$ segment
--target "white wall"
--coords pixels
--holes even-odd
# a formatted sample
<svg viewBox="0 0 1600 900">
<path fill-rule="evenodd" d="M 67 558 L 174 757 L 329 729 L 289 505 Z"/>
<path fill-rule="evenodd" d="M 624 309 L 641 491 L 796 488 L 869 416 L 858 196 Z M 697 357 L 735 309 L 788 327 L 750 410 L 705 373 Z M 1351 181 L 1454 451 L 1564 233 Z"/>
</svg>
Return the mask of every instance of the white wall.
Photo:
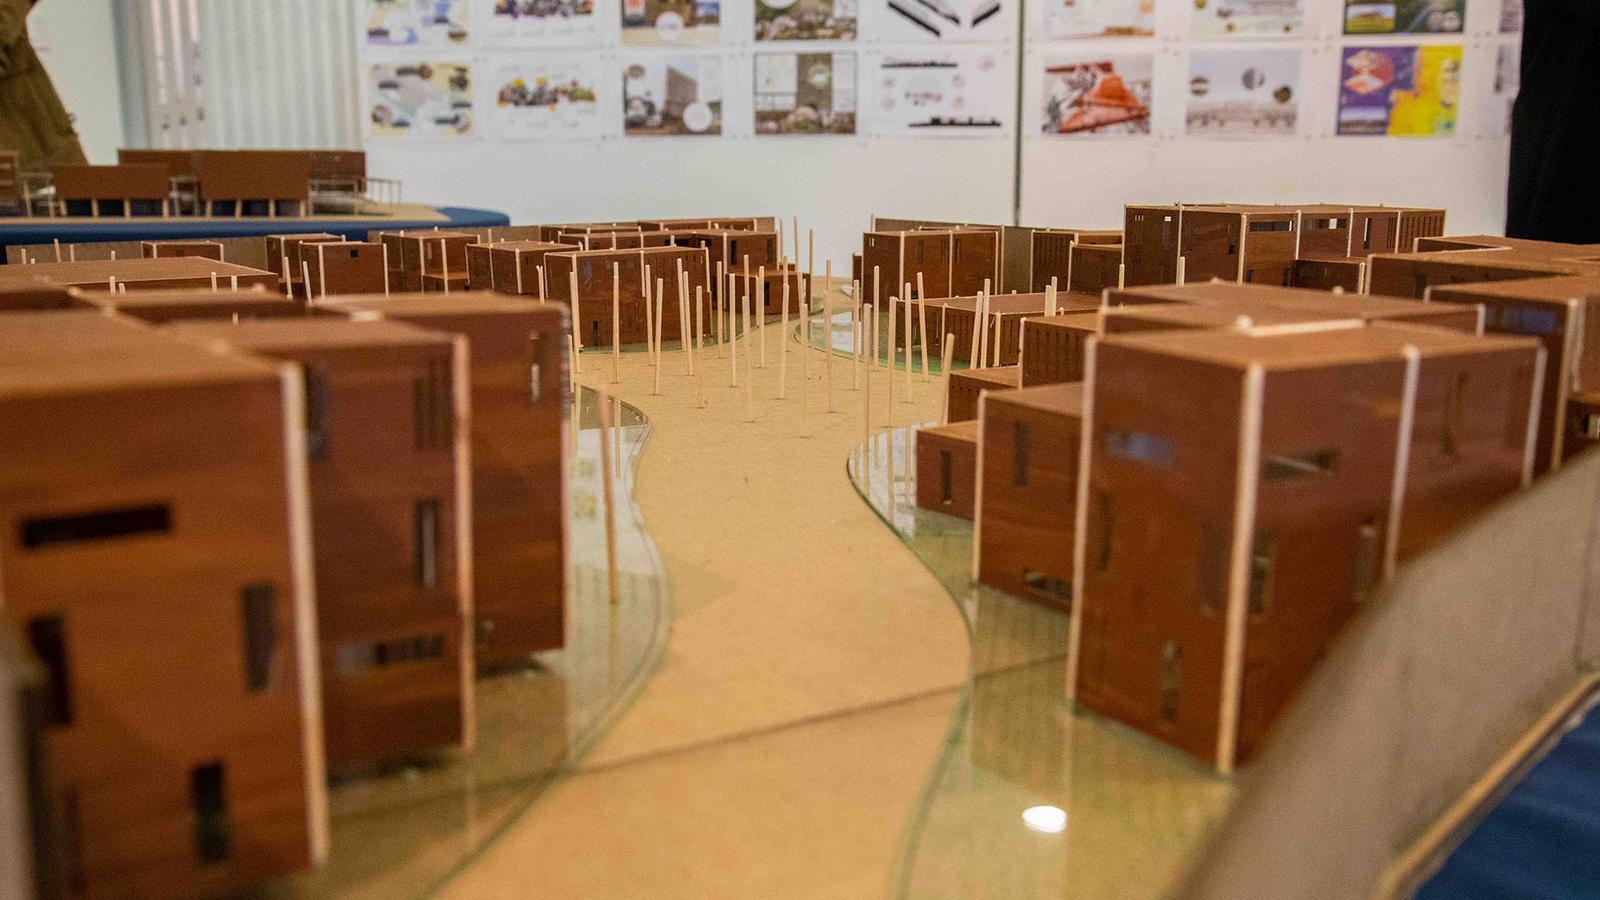
<svg viewBox="0 0 1600 900">
<path fill-rule="evenodd" d="M 124 146 L 122 109 L 117 70 L 117 37 L 113 21 L 112 0 L 41 0 L 27 19 L 31 39 L 78 130 L 85 153 L 91 163 L 115 163 L 117 147 Z"/>
<path fill-rule="evenodd" d="M 1159 0 L 1156 39 L 1045 42 L 1031 36 L 1025 45 L 1022 114 L 1001 137 L 978 140 L 870 138 L 875 86 L 870 55 L 888 48 L 872 40 L 872 16 L 883 0 L 862 0 L 863 38 L 851 44 L 818 44 L 817 49 L 852 49 L 860 53 L 861 137 L 754 137 L 750 127 L 749 12 L 747 0 L 725 0 L 723 44 L 705 51 L 724 55 L 724 137 L 621 137 L 619 124 L 601 140 L 585 142 L 510 142 L 487 137 L 452 141 L 366 141 L 372 172 L 404 179 L 407 199 L 504 209 L 516 223 L 717 214 L 799 215 L 803 226 L 817 229 L 819 258 L 832 257 L 841 269 L 873 214 L 998 222 L 1011 220 L 1013 129 L 1022 130 L 1021 219 L 1024 224 L 1117 227 L 1124 204 L 1147 202 L 1351 202 L 1444 206 L 1450 232 L 1499 232 L 1503 226 L 1508 141 L 1487 135 L 1504 108 L 1484 103 L 1494 76 L 1496 48 L 1517 40 L 1497 34 L 1499 0 L 1468 0 L 1465 34 L 1425 37 L 1346 37 L 1341 34 L 1343 0 L 1306 0 L 1306 29 L 1292 40 L 1260 41 L 1262 46 L 1298 48 L 1302 55 L 1298 137 L 1243 141 L 1189 137 L 1183 133 L 1189 51 L 1199 46 L 1248 46 L 1250 41 L 1198 42 L 1187 37 L 1192 0 Z M 1458 43 L 1466 48 L 1457 136 L 1445 138 L 1334 137 L 1341 48 L 1352 44 Z M 1155 52 L 1157 72 L 1152 135 L 1125 138 L 1063 139 L 1039 135 L 1038 68 L 1047 54 Z M 620 119 L 620 77 L 616 68 L 616 0 L 596 0 L 596 14 L 611 33 L 603 56 L 602 109 Z M 418 50 L 413 58 L 452 58 L 451 54 Z M 770 47 L 808 50 L 805 43 Z"/>
</svg>

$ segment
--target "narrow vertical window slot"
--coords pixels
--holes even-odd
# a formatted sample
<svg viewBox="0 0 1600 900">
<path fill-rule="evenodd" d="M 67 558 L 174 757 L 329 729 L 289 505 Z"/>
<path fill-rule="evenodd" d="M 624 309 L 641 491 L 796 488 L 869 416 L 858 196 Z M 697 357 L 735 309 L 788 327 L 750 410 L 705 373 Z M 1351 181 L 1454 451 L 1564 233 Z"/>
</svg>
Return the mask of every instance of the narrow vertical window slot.
<svg viewBox="0 0 1600 900">
<path fill-rule="evenodd" d="M 265 581 L 245 585 L 240 591 L 241 613 L 243 627 L 246 687 L 248 691 L 254 693 L 266 690 L 272 684 L 273 664 L 276 648 L 275 589 Z"/>
<path fill-rule="evenodd" d="M 73 720 L 73 700 L 64 619 L 60 614 L 33 617 L 26 623 L 27 636 L 32 650 L 46 670 L 46 685 L 44 719 L 47 725 L 55 727 L 71 725 Z"/>
<path fill-rule="evenodd" d="M 1265 614 L 1268 610 L 1273 589 L 1276 549 L 1276 536 L 1268 533 L 1258 533 L 1253 544 L 1248 592 L 1248 610 L 1251 617 Z"/>
<path fill-rule="evenodd" d="M 941 489 L 941 502 L 947 505 L 953 503 L 953 461 L 951 452 L 947 450 L 940 450 Z"/>
<path fill-rule="evenodd" d="M 202 864 L 225 862 L 231 856 L 231 838 L 227 805 L 224 767 L 219 761 L 192 768 L 191 774 L 191 801 L 194 823 L 194 839 L 196 856 Z"/>
<path fill-rule="evenodd" d="M 530 404 L 538 404 L 542 397 L 542 372 L 545 355 L 545 348 L 546 342 L 543 335 L 535 335 L 530 339 L 529 348 Z"/>
<path fill-rule="evenodd" d="M 1178 698 L 1182 682 L 1182 650 L 1175 642 L 1170 640 L 1163 645 L 1161 656 L 1160 691 L 1160 718 L 1167 723 L 1175 723 L 1178 709 Z"/>
<path fill-rule="evenodd" d="M 1026 486 L 1028 482 L 1030 447 L 1030 429 L 1026 422 L 1016 422 L 1013 427 L 1013 485 L 1017 487 Z"/>
<path fill-rule="evenodd" d="M 329 388 L 327 371 L 324 366 L 308 364 L 304 368 L 304 390 L 305 394 L 304 413 L 308 456 L 312 460 L 321 460 L 327 458 L 329 447 Z"/>
<path fill-rule="evenodd" d="M 439 582 L 439 559 L 440 501 L 436 499 L 427 499 L 416 502 L 414 509 L 414 544 L 415 578 L 418 587 L 431 589 L 437 587 Z"/>
</svg>

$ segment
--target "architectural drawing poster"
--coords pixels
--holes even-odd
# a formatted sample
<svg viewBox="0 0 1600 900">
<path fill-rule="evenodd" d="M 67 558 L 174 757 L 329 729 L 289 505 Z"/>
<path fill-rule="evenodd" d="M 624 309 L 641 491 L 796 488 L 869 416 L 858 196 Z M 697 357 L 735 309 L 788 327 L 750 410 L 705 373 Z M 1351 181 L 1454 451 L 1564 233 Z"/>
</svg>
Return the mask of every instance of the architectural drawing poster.
<svg viewBox="0 0 1600 900">
<path fill-rule="evenodd" d="M 1390 0 L 1386 2 L 1373 2 L 1369 0 L 1345 0 L 1345 14 L 1344 33 L 1349 34 L 1387 34 L 1391 33 L 1412 34 L 1457 33 L 1463 31 L 1466 0 Z"/>
<path fill-rule="evenodd" d="M 436 47 L 464 45 L 468 40 L 470 9 L 467 0 L 366 0 L 366 44 L 375 47 Z"/>
<path fill-rule="evenodd" d="M 654 54 L 623 61 L 624 134 L 631 136 L 719 135 L 722 130 L 722 84 L 721 61 L 719 57 L 689 54 L 666 56 Z"/>
<path fill-rule="evenodd" d="M 1040 0 L 1043 35 L 1048 38 L 1086 38 L 1115 36 L 1146 37 L 1154 34 L 1155 0 Z"/>
<path fill-rule="evenodd" d="M 857 126 L 857 60 L 854 52 L 764 53 L 755 55 L 753 101 L 756 135 L 799 134 L 855 134 Z"/>
<path fill-rule="evenodd" d="M 1006 5 L 1015 0 L 873 0 L 878 4 L 882 39 L 889 42 L 922 41 L 956 42 L 967 41 L 1005 41 L 1015 36 L 1006 26 Z"/>
<path fill-rule="evenodd" d="M 601 136 L 601 120 L 597 92 L 601 71 L 599 60 L 593 54 L 497 54 L 492 63 L 480 65 L 479 75 L 493 95 L 485 104 L 488 130 L 495 137 L 505 139 L 597 138 Z"/>
<path fill-rule="evenodd" d="M 1524 10 L 1524 0 L 1501 0 L 1499 23 L 1499 31 L 1503 34 L 1514 34 L 1519 33 L 1523 30 Z"/>
<path fill-rule="evenodd" d="M 599 36 L 594 9 L 594 0 L 495 0 L 484 29 L 486 39 L 493 44 L 503 46 L 573 46 L 597 42 Z"/>
<path fill-rule="evenodd" d="M 1191 33 L 1196 38 L 1204 39 L 1233 36 L 1266 36 L 1294 34 L 1302 30 L 1305 22 L 1305 0 L 1192 0 Z"/>
<path fill-rule="evenodd" d="M 720 38 L 720 0 L 621 0 L 621 40 L 624 45 L 644 46 L 717 43 Z"/>
<path fill-rule="evenodd" d="M 986 47 L 962 48 L 951 47 L 887 54 L 879 58 L 875 131 L 884 136 L 936 136 L 983 137 L 1001 134 L 1010 96 L 1011 75 L 997 51 Z"/>
<path fill-rule="evenodd" d="M 473 134 L 472 68 L 464 64 L 433 62 L 410 62 L 406 63 L 376 63 L 368 67 L 367 99 L 368 103 L 368 132 L 374 138 L 404 138 L 413 139 L 466 137 Z"/>
<path fill-rule="evenodd" d="M 1245 49 L 1194 49 L 1190 56 L 1190 76 L 1186 116 L 1186 131 L 1189 135 L 1211 137 L 1250 137 L 1291 136 L 1296 132 L 1301 62 L 1299 49 L 1249 48 Z"/>
<path fill-rule="evenodd" d="M 1093 135 L 1111 136 L 1148 135 L 1151 129 L 1153 57 L 1150 53 L 1050 59 L 1044 63 L 1042 87 L 1042 133 L 1046 135 L 1079 137 Z"/>
<path fill-rule="evenodd" d="M 1444 136 L 1455 134 L 1460 96 L 1462 46 L 1429 45 L 1421 46 L 1346 47 L 1343 53 L 1337 127 L 1339 135 Z"/>
<path fill-rule="evenodd" d="M 853 40 L 857 37 L 858 19 L 858 0 L 755 0 L 754 38 L 758 41 L 820 40 Z"/>
</svg>

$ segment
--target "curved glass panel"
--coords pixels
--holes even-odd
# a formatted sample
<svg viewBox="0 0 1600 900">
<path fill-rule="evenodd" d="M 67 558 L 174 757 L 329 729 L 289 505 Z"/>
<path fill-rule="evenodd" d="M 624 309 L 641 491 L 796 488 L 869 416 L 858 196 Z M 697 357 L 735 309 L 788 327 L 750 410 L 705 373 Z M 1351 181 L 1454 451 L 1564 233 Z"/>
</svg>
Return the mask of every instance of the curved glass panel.
<svg viewBox="0 0 1600 900">
<path fill-rule="evenodd" d="M 1065 669 L 1070 611 L 972 584 L 972 523 L 916 507 L 914 429 L 894 428 L 853 452 L 846 469 L 861 497 L 948 589 L 967 622 L 973 651 L 965 697 L 911 828 L 898 881 L 898 894 L 911 897 L 993 896 L 1137 898 L 1169 895 L 1209 831 L 1226 809 L 1233 786 L 1180 752 L 1097 715 L 1071 709 L 1065 700 Z"/>
<path fill-rule="evenodd" d="M 331 853 L 315 871 L 269 887 L 264 896 L 364 896 L 388 898 L 428 895 L 469 862 L 599 737 L 639 691 L 663 652 L 670 615 L 666 574 L 632 497 L 635 465 L 652 426 L 639 410 L 613 399 L 618 551 L 620 596 L 613 603 L 608 587 L 602 495 L 598 393 L 584 386 L 573 399 L 569 480 L 569 608 L 565 648 L 538 655 L 529 667 L 480 676 L 476 683 L 477 746 L 473 751 L 420 760 L 336 782 L 330 788 Z"/>
</svg>

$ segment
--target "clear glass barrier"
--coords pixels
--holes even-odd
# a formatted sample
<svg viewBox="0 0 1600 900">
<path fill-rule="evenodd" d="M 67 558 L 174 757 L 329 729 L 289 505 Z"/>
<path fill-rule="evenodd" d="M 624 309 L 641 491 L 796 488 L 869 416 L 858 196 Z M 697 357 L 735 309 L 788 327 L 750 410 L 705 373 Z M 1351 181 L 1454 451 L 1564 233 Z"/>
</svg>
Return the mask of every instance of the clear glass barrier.
<svg viewBox="0 0 1600 900">
<path fill-rule="evenodd" d="M 1069 708 L 1064 693 L 1069 611 L 972 584 L 972 523 L 915 507 L 914 429 L 887 430 L 854 452 L 846 465 L 850 479 L 867 503 L 951 593 L 966 620 L 972 640 L 972 660 L 965 697 L 911 828 L 898 881 L 898 894 L 913 897 L 1046 897 L 1141 898 L 1167 895 L 1228 805 L 1233 786 L 1181 753 L 1111 721 Z"/>
<path fill-rule="evenodd" d="M 539 656 L 528 668 L 481 675 L 476 684 L 477 748 L 469 754 L 454 753 L 335 782 L 330 789 L 331 848 L 327 861 L 316 870 L 265 889 L 262 895 L 290 897 L 356 896 L 388 898 L 426 896 L 472 859 L 600 736 L 637 693 L 663 652 L 670 616 L 666 574 L 633 500 L 634 465 L 651 429 L 648 421 L 637 409 L 613 400 L 620 598 L 608 597 L 599 433 L 599 394 L 582 387 L 573 402 L 571 467 L 569 471 L 569 601 L 567 646 Z"/>
</svg>

